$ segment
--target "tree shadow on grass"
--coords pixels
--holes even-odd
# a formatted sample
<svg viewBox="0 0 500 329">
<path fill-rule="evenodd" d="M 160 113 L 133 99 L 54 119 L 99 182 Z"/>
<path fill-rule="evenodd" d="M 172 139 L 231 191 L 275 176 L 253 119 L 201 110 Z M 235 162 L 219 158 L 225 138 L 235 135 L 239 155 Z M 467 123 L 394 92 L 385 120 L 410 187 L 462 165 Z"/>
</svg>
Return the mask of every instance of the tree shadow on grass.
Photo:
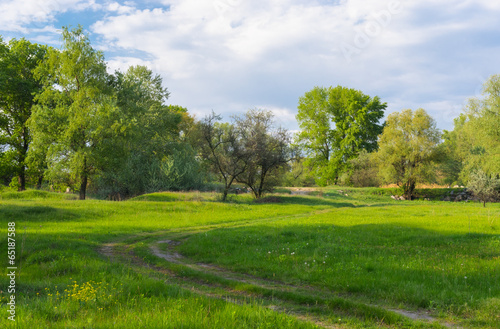
<svg viewBox="0 0 500 329">
<path fill-rule="evenodd" d="M 310 196 L 285 196 L 281 197 L 282 203 L 285 204 L 308 205 L 315 206 L 319 205 L 335 207 L 335 208 L 346 207 L 352 208 L 356 207 L 356 205 L 346 200 L 339 200 L 327 198 L 322 198 Z"/>
<path fill-rule="evenodd" d="M 0 206 L 0 221 L 11 222 L 25 221 L 30 223 L 39 222 L 47 223 L 50 222 L 63 222 L 70 221 L 85 220 L 85 217 L 102 217 L 103 215 L 95 211 L 87 209 L 83 210 L 70 210 L 57 207 L 34 205 L 13 205 L 9 204 Z"/>
</svg>

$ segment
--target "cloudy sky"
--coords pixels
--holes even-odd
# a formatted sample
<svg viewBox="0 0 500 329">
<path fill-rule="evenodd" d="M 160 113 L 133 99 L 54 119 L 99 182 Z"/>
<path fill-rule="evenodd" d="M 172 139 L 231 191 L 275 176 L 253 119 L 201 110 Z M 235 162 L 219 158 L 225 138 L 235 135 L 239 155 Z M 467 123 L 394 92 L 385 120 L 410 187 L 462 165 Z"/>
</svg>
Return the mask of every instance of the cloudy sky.
<svg viewBox="0 0 500 329">
<path fill-rule="evenodd" d="M 371 96 L 378 96 L 388 104 L 388 113 L 408 108 L 424 108 L 433 116 L 441 129 L 453 129 L 453 120 L 461 111 L 468 97 L 480 95 L 482 83 L 491 75 L 500 73 L 500 1 L 484 0 L 267 0 L 159 0 L 133 1 L 79 0 L 0 0 L 0 34 L 4 39 L 25 37 L 32 41 L 59 47 L 61 26 L 82 24 L 91 37 L 93 46 L 103 51 L 112 71 L 137 64 L 146 65 L 160 75 L 171 93 L 169 102 L 186 107 L 199 118 L 213 110 L 228 119 L 231 114 L 241 113 L 250 108 L 266 108 L 273 111 L 281 124 L 292 130 L 298 129 L 295 117 L 299 97 L 315 86 L 344 86 L 357 89 Z"/>
</svg>

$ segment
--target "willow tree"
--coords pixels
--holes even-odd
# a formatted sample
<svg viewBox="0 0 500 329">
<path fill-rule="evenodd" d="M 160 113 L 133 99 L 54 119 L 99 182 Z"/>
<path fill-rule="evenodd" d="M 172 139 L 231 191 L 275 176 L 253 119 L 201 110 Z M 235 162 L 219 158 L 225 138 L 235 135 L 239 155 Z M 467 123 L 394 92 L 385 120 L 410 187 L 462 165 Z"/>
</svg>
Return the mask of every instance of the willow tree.
<svg viewBox="0 0 500 329">
<path fill-rule="evenodd" d="M 436 124 L 433 118 L 427 114 L 425 110 L 421 109 L 414 111 L 407 109 L 399 113 L 397 112 L 390 114 L 387 119 L 383 132 L 380 137 L 377 155 L 380 163 L 380 174 L 386 183 L 395 183 L 403 189 L 403 193 L 406 199 L 411 200 L 417 183 L 427 181 L 432 178 L 434 167 L 433 165 L 437 155 L 437 147 L 441 139 L 441 132 L 436 128 Z"/>
<path fill-rule="evenodd" d="M 49 179 L 55 180 L 60 174 L 67 174 L 70 180 L 76 183 L 80 199 L 85 199 L 88 182 L 96 168 L 100 144 L 113 133 L 113 129 L 119 129 L 112 124 L 115 120 L 116 105 L 110 88 L 103 53 L 92 48 L 88 35 L 84 33 L 83 28 L 80 26 L 74 29 L 63 28 L 62 36 L 63 45 L 61 50 L 51 49 L 44 63 L 37 69 L 36 74 L 43 82 L 43 92 L 37 96 L 38 105 L 34 108 L 30 123 L 34 141 L 31 152 L 46 152 L 47 172 Z"/>
</svg>

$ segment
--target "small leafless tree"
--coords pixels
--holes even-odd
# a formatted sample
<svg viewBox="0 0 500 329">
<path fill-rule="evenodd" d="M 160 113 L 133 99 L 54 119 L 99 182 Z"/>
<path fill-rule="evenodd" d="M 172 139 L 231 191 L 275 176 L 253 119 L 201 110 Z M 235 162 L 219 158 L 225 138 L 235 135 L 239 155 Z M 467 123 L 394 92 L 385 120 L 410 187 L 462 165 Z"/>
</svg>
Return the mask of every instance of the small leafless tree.
<svg viewBox="0 0 500 329">
<path fill-rule="evenodd" d="M 209 116 L 205 117 L 199 124 L 200 136 L 201 155 L 210 165 L 212 169 L 221 177 L 224 184 L 224 188 L 222 198 L 223 202 L 227 199 L 227 195 L 231 186 L 237 177 L 246 171 L 249 163 L 247 154 L 243 144 L 236 131 L 232 125 L 225 123 L 220 123 L 221 117 L 212 112 Z"/>
<path fill-rule="evenodd" d="M 280 174 L 283 170 L 293 158 L 294 153 L 290 145 L 291 139 L 287 130 L 280 127 L 274 128 L 273 116 L 272 112 L 264 110 L 255 110 L 247 111 L 243 116 L 234 118 L 236 129 L 244 145 L 245 151 L 248 155 L 248 165 L 245 171 L 237 177 L 237 181 L 243 183 L 249 187 L 256 198 L 260 198 L 265 192 L 269 192 L 280 180 Z"/>
</svg>

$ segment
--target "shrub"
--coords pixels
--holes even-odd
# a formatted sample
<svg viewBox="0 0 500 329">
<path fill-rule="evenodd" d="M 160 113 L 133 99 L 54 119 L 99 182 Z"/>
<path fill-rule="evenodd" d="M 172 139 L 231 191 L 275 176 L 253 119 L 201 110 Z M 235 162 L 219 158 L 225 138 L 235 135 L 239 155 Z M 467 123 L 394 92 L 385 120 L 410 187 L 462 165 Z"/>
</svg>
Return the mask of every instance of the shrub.
<svg viewBox="0 0 500 329">
<path fill-rule="evenodd" d="M 489 201 L 491 202 L 498 201 L 500 197 L 500 178 L 494 175 L 489 175 L 481 170 L 478 170 L 470 174 L 469 180 L 467 186 L 473 193 L 477 198 L 483 202 L 483 206 L 485 206 L 486 202 Z"/>
</svg>

